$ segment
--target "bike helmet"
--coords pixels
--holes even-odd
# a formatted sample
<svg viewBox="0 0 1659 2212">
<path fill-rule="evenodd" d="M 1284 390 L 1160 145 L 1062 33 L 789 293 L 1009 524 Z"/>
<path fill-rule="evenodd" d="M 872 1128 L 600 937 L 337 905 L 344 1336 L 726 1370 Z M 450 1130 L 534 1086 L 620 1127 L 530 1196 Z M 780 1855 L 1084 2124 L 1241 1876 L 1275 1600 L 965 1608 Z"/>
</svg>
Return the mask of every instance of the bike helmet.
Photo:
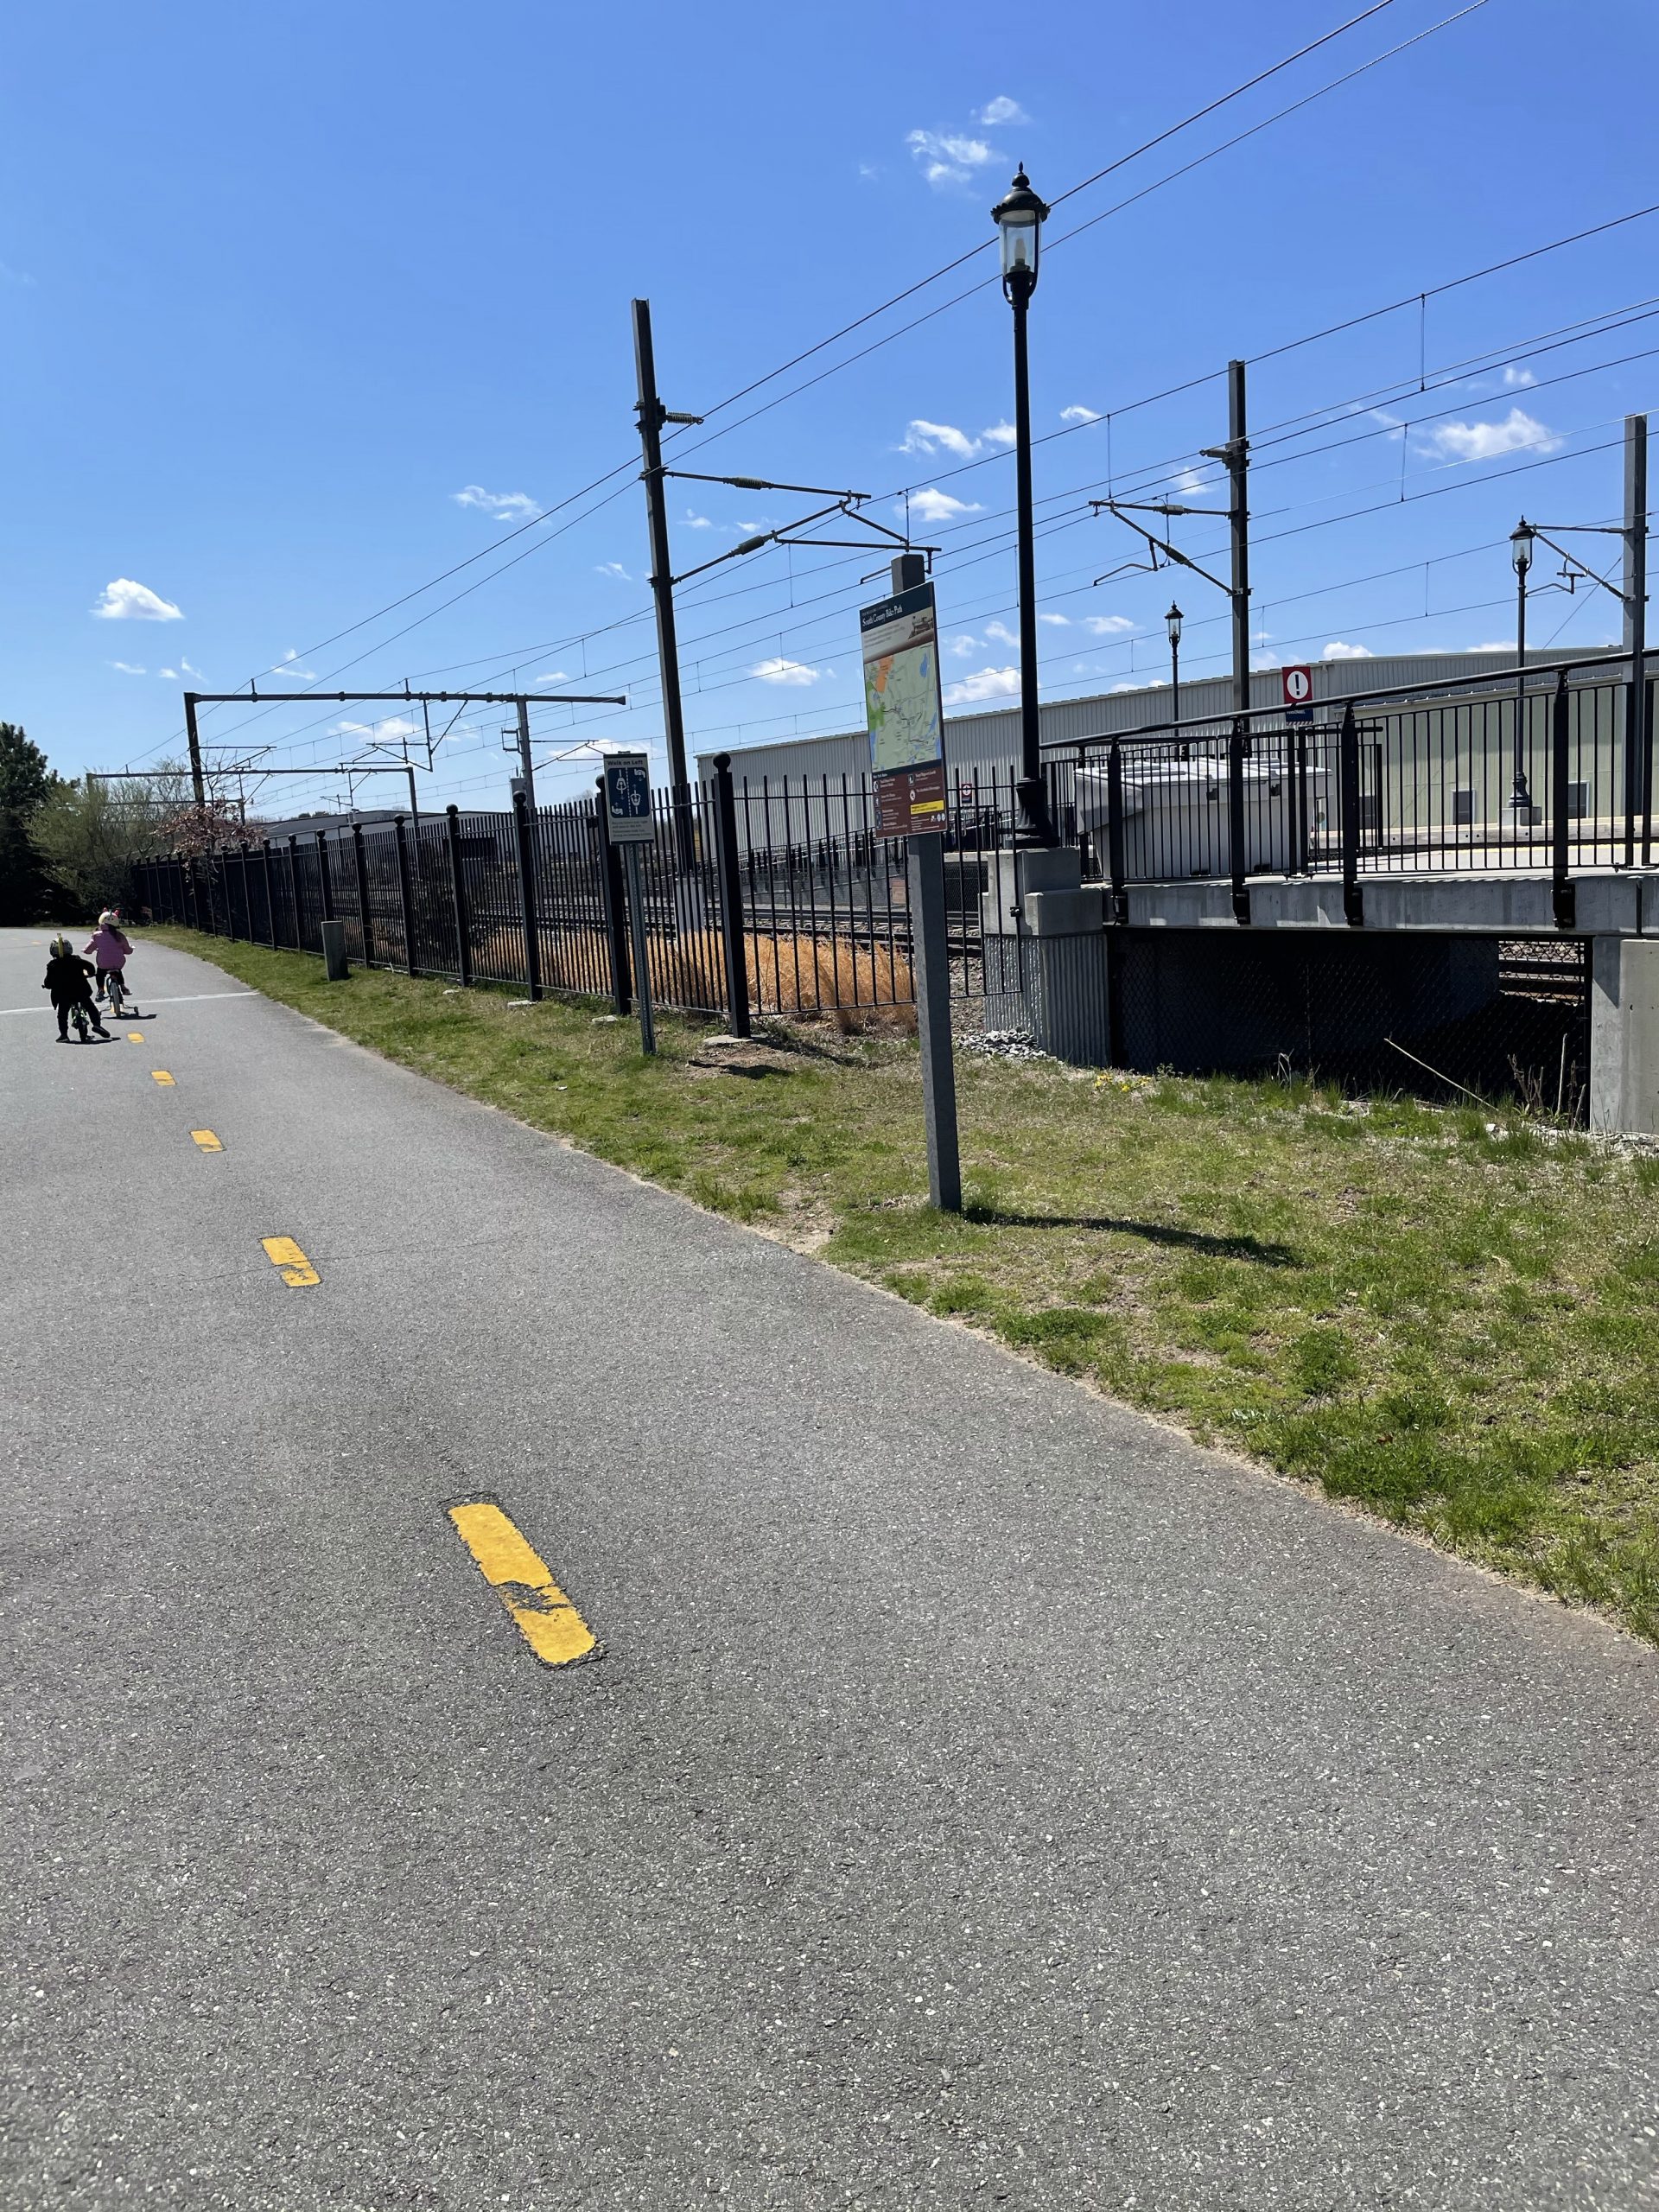
<svg viewBox="0 0 1659 2212">
<path fill-rule="evenodd" d="M 52 942 L 49 949 L 54 957 L 71 957 L 73 950 L 68 939 L 61 935 L 58 935 Z"/>
<path fill-rule="evenodd" d="M 98 918 L 98 925 L 100 928 L 119 926 L 119 911 L 116 909 L 106 909 L 100 912 Z"/>
</svg>

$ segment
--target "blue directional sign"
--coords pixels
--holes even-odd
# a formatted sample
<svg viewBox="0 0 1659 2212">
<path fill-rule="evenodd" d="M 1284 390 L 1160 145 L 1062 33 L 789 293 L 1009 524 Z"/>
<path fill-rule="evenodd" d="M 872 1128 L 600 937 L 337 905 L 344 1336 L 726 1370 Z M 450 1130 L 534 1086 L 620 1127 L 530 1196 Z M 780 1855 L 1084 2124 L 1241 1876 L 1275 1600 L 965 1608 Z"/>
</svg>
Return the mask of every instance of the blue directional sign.
<svg viewBox="0 0 1659 2212">
<path fill-rule="evenodd" d="M 608 830 L 613 842 L 651 842 L 655 833 L 647 756 L 643 751 L 609 754 L 605 762 L 603 775 Z"/>
</svg>

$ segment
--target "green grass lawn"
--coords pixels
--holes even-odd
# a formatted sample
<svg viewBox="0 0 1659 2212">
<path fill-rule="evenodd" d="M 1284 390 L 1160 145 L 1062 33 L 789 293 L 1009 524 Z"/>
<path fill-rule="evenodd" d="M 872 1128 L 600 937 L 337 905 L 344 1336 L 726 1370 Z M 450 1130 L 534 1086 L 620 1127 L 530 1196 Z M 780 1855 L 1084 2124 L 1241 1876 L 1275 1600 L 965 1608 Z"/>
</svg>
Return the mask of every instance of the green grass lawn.
<svg viewBox="0 0 1659 2212">
<path fill-rule="evenodd" d="M 913 1044 L 775 1029 L 778 1066 L 745 1077 L 697 1065 L 704 1030 L 661 1016 L 656 1061 L 642 1057 L 633 1026 L 599 1020 L 592 1001 L 511 1008 L 506 995 L 366 971 L 330 986 L 316 960 L 163 929 L 145 933 L 193 951 L 358 1042 L 994 1337 L 1021 1352 L 1494 1567 L 1609 1611 L 1659 1641 L 1659 1245 L 1653 1218 L 1659 1159 L 1622 1157 L 1582 1137 L 1554 1137 L 1492 1110 L 1348 1100 L 1308 1085 L 1139 1077 L 958 1058 L 966 1217 L 941 1217 L 926 1205 L 918 1064 Z"/>
</svg>

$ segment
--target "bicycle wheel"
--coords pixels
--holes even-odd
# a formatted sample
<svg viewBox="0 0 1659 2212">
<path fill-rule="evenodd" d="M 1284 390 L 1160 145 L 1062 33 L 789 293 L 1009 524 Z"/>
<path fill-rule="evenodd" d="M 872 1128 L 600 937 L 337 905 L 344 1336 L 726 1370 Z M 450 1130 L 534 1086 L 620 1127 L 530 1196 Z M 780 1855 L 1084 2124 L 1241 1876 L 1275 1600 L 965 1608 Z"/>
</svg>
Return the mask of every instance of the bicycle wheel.
<svg viewBox="0 0 1659 2212">
<path fill-rule="evenodd" d="M 88 1031 L 88 1019 L 85 1001 L 77 1001 L 71 1006 L 70 1017 L 75 1028 L 79 1040 L 82 1042 L 86 1041 Z"/>
<path fill-rule="evenodd" d="M 111 1014 L 118 1020 L 123 1016 L 128 995 L 124 984 L 118 972 L 111 970 L 107 980 L 107 991 Z"/>
</svg>

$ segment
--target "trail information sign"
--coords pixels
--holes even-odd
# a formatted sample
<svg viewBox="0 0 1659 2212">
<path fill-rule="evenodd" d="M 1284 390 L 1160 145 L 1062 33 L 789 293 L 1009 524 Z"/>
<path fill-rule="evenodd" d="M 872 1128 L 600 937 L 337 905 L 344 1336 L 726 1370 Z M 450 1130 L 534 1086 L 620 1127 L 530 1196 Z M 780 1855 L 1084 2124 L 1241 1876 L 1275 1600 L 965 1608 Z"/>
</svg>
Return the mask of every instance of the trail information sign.
<svg viewBox="0 0 1659 2212">
<path fill-rule="evenodd" d="M 652 841 L 655 832 L 646 753 L 619 752 L 606 758 L 603 773 L 607 827 L 613 842 L 645 842 Z"/>
<path fill-rule="evenodd" d="M 943 739 L 943 714 L 934 589 L 931 582 L 913 587 L 861 610 L 861 647 L 879 834 L 888 836 L 943 831 L 946 825 L 946 793 Z"/>
<path fill-rule="evenodd" d="M 1282 668 L 1282 693 L 1285 719 L 1289 721 L 1312 721 L 1313 687 L 1312 668 L 1306 664 L 1292 664 Z"/>
</svg>

